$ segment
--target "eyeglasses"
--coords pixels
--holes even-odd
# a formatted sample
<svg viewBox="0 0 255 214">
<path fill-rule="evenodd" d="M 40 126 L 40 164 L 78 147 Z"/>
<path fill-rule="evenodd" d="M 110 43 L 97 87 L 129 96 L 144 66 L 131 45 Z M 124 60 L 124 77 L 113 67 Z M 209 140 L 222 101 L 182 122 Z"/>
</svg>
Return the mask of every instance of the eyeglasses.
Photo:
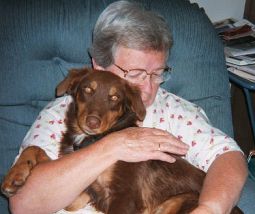
<svg viewBox="0 0 255 214">
<path fill-rule="evenodd" d="M 148 75 L 149 77 L 150 75 L 150 80 L 154 82 L 155 83 L 160 84 L 170 79 L 172 71 L 172 69 L 171 68 L 167 66 L 164 68 L 156 70 L 150 74 L 144 69 L 131 69 L 127 70 L 114 63 L 113 65 L 114 65 L 118 68 L 124 73 L 124 77 L 134 83 L 138 83 L 144 81 Z"/>
</svg>

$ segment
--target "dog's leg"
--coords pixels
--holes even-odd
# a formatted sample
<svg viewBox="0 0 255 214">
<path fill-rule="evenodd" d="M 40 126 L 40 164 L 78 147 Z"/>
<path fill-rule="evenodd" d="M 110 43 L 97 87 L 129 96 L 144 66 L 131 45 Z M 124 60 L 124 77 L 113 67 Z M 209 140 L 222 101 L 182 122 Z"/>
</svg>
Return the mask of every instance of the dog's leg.
<svg viewBox="0 0 255 214">
<path fill-rule="evenodd" d="M 75 199 L 76 200 L 71 203 L 73 204 L 71 204 L 65 208 L 65 210 L 70 212 L 78 210 L 86 206 L 90 200 L 90 199 L 89 195 L 85 192 L 83 192 Z"/>
<path fill-rule="evenodd" d="M 20 156 L 16 163 L 14 164 L 5 177 L 2 183 L 1 187 L 2 193 L 9 197 L 13 196 L 21 186 L 23 186 L 32 169 L 38 164 L 42 162 L 50 160 L 50 159 L 45 152 L 45 151 L 40 148 L 36 146 L 30 146 L 23 151 Z"/>
<path fill-rule="evenodd" d="M 199 194 L 194 192 L 189 192 L 191 193 L 185 193 L 176 195 L 165 201 L 157 207 L 156 207 L 152 213 L 147 211 L 142 214 L 188 214 L 198 206 L 198 202 Z M 238 207 L 234 207 L 232 211 L 231 210 L 231 214 L 243 214 L 243 213 Z"/>
<path fill-rule="evenodd" d="M 165 201 L 156 208 L 152 213 L 155 214 L 186 214 L 190 213 L 193 209 L 197 207 L 198 203 L 198 197 L 199 197 L 198 193 L 196 193 L 190 192 L 192 193 L 185 193 L 176 195 Z"/>
</svg>

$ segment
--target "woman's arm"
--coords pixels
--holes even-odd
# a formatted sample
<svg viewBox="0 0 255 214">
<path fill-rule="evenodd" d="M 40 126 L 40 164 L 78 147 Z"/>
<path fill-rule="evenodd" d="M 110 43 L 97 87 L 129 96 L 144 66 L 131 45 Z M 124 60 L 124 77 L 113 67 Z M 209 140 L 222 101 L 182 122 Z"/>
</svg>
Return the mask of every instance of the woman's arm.
<svg viewBox="0 0 255 214">
<path fill-rule="evenodd" d="M 103 143 L 97 143 L 85 149 L 82 149 L 74 153 L 65 156 L 57 160 L 52 161 L 40 164 L 35 167 L 22 188 L 14 196 L 9 199 L 11 212 L 15 214 L 22 213 L 30 214 L 35 213 L 52 213 L 62 209 L 68 205 L 90 184 L 94 181 L 97 176 L 101 173 L 115 161 L 113 156 L 109 154 L 109 150 L 106 149 Z"/>
<path fill-rule="evenodd" d="M 182 155 L 186 154 L 188 147 L 177 139 L 165 131 L 148 128 L 129 128 L 124 130 L 110 134 L 96 143 L 85 148 L 56 160 L 41 164 L 35 167 L 24 186 L 19 190 L 17 194 L 10 198 L 10 208 L 13 214 L 25 213 L 28 214 L 52 213 L 62 209 L 67 206 L 89 185 L 107 168 L 118 160 L 130 162 L 137 162 L 152 159 L 156 159 L 171 162 L 175 159 L 163 152 L 175 153 Z M 160 151 L 157 149 L 160 142 Z"/>
<path fill-rule="evenodd" d="M 244 157 L 241 152 L 228 152 L 221 155 L 213 162 L 208 171 L 206 177 L 200 197 L 199 204 L 198 208 L 191 213 L 193 214 L 221 214 L 230 213 L 231 209 L 236 205 L 239 199 L 240 195 L 248 174 L 246 162 Z"/>
</svg>

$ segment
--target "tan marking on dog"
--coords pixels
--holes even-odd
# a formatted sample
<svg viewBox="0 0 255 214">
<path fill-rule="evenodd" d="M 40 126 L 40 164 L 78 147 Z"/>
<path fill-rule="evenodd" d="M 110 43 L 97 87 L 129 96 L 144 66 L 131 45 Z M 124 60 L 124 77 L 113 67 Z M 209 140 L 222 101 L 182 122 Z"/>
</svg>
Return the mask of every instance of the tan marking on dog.
<svg viewBox="0 0 255 214">
<path fill-rule="evenodd" d="M 93 90 L 97 90 L 96 89 L 98 85 L 96 81 L 92 81 L 90 84 L 90 85 Z"/>
<path fill-rule="evenodd" d="M 123 110 L 121 107 L 118 111 L 112 112 L 108 112 L 108 113 L 104 115 L 104 119 L 102 121 L 101 127 L 101 131 L 105 131 L 109 129 L 111 127 L 117 122 L 117 118 L 123 114 Z"/>
<path fill-rule="evenodd" d="M 113 168 L 114 170 L 114 165 L 111 166 L 105 170 L 102 174 L 98 176 L 97 181 L 101 186 L 108 186 L 110 183 L 112 178 Z"/>
<path fill-rule="evenodd" d="M 112 174 L 114 169 L 114 165 L 112 165 L 112 166 L 108 168 L 98 177 L 94 183 L 92 183 L 92 187 L 96 192 L 100 193 L 101 197 L 103 195 L 105 199 L 104 203 L 109 204 L 110 202 L 109 200 L 111 199 L 110 194 L 111 194 L 110 185 L 112 181 Z"/>
<path fill-rule="evenodd" d="M 70 212 L 78 210 L 86 206 L 90 200 L 90 199 L 89 195 L 85 192 L 82 192 L 70 205 L 65 208 L 66 211 L 70 211 Z"/>
<path fill-rule="evenodd" d="M 115 95 L 117 92 L 117 88 L 113 86 L 110 88 L 109 95 L 111 96 Z"/>
</svg>

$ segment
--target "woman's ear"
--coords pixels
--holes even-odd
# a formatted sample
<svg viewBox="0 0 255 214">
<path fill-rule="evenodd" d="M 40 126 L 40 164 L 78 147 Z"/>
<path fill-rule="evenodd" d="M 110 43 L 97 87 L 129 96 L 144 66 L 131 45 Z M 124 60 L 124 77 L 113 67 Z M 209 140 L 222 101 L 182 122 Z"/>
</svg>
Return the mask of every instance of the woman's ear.
<svg viewBox="0 0 255 214">
<path fill-rule="evenodd" d="M 105 70 L 103 67 L 97 64 L 94 58 L 92 58 L 92 65 L 94 69 L 99 70 Z"/>
</svg>

